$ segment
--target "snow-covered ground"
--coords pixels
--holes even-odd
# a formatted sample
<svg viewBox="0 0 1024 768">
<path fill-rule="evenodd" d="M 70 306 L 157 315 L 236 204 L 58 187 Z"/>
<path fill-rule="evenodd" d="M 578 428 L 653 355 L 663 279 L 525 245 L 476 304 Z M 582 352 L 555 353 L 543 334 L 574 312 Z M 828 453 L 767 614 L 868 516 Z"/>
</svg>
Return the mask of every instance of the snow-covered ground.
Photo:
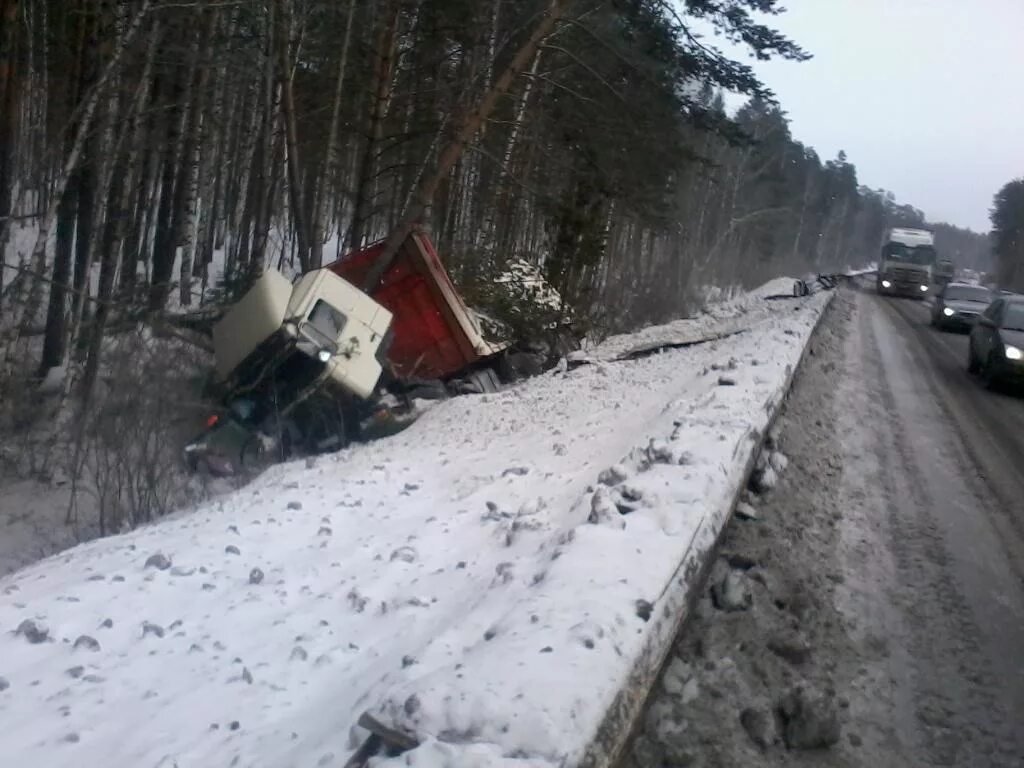
<svg viewBox="0 0 1024 768">
<path fill-rule="evenodd" d="M 241 491 L 129 534 L 91 542 L 0 579 L 0 754 L 4 764 L 48 766 L 339 766 L 366 735 L 353 724 L 364 711 L 422 744 L 395 764 L 427 766 L 573 765 L 582 758 L 635 668 L 667 646 L 687 593 L 682 575 L 711 547 L 724 522 L 751 455 L 829 295 L 767 303 L 758 297 L 790 289 L 788 280 L 718 307 L 708 315 L 606 343 L 590 352 L 591 364 L 538 377 L 495 395 L 465 396 L 438 405 L 398 436 L 318 459 L 275 467 Z M 659 334 L 688 335 L 746 328 L 716 341 L 628 361 L 613 358 Z"/>
</svg>

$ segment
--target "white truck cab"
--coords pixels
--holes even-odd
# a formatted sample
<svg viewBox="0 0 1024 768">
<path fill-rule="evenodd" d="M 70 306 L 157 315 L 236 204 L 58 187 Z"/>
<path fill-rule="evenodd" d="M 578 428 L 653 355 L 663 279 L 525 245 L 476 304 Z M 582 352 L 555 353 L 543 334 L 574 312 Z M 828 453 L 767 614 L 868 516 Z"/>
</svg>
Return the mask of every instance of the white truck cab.
<svg viewBox="0 0 1024 768">
<path fill-rule="evenodd" d="M 878 270 L 877 289 L 880 294 L 900 295 L 921 298 L 925 298 L 934 287 L 937 256 L 934 245 L 934 235 L 928 230 L 905 228 L 893 228 L 887 231 L 881 252 L 881 257 Z"/>
<path fill-rule="evenodd" d="M 243 379 L 259 377 L 287 355 L 296 351 L 324 365 L 317 375 L 358 398 L 365 399 L 372 395 L 382 373 L 379 350 L 384 343 L 392 321 L 391 313 L 367 295 L 337 275 L 323 268 L 305 274 L 292 285 L 280 272 L 269 270 L 259 277 L 251 288 L 213 328 L 217 378 L 227 384 L 245 368 Z"/>
</svg>

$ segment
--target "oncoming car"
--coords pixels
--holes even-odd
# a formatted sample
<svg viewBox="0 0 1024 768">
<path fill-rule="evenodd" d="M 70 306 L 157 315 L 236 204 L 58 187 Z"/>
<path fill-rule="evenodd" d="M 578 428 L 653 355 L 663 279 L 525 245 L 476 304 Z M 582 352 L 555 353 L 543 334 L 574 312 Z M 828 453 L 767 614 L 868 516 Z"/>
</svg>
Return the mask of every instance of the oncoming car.
<svg viewBox="0 0 1024 768">
<path fill-rule="evenodd" d="M 986 386 L 990 388 L 1006 383 L 1019 383 L 1024 380 L 1024 296 L 1013 295 L 999 297 L 980 315 L 970 334 L 968 357 L 968 371 L 980 375 Z"/>
<path fill-rule="evenodd" d="M 986 287 L 961 283 L 948 283 L 937 293 L 932 309 L 931 324 L 938 329 L 969 329 L 992 301 L 993 295 Z"/>
</svg>

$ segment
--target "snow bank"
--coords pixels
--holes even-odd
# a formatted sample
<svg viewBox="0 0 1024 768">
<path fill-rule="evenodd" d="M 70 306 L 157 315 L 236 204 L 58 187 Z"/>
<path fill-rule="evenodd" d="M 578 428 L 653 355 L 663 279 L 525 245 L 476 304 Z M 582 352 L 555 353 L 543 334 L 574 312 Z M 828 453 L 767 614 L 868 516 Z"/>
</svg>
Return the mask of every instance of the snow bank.
<svg viewBox="0 0 1024 768">
<path fill-rule="evenodd" d="M 775 316 L 763 303 L 766 296 L 792 295 L 795 280 L 788 278 L 780 278 L 771 281 L 748 293 L 741 293 L 735 298 L 709 305 L 705 310 L 693 317 L 661 325 L 651 326 L 634 333 L 613 336 L 596 345 L 585 348 L 579 356 L 585 359 L 614 360 L 630 355 L 633 351 L 647 349 L 658 346 L 679 346 L 712 336 L 724 336 L 752 328 Z"/>
<path fill-rule="evenodd" d="M 0 755 L 12 765 L 79 766 L 340 766 L 365 734 L 352 726 L 365 710 L 422 743 L 395 763 L 424 766 L 571 765 L 593 757 L 625 697 L 643 696 L 636 683 L 671 637 L 699 557 L 714 544 L 750 455 L 829 296 L 765 303 L 754 294 L 672 327 L 678 334 L 741 320 L 747 330 L 718 341 L 626 362 L 596 362 L 566 373 L 552 373 L 495 395 L 467 396 L 438 405 L 402 434 L 312 462 L 276 466 L 243 491 L 133 533 L 87 544 L 0 579 Z"/>
</svg>

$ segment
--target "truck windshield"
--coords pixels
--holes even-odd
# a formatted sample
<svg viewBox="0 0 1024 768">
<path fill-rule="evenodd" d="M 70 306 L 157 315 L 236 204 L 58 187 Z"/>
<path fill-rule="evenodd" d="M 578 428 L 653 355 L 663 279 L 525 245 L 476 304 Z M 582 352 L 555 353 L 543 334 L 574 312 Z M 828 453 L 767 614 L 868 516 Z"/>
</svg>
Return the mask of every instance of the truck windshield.
<svg viewBox="0 0 1024 768">
<path fill-rule="evenodd" d="M 991 293 L 986 289 L 981 287 L 965 286 L 948 286 L 944 293 L 944 298 L 948 300 L 979 302 L 988 304 L 992 299 Z"/>
<path fill-rule="evenodd" d="M 309 323 L 321 333 L 327 341 L 332 342 L 341 334 L 346 322 L 346 316 L 341 312 L 323 300 L 318 300 L 309 314 Z"/>
<path fill-rule="evenodd" d="M 936 259 L 936 253 L 933 247 L 927 246 L 908 246 L 901 243 L 888 243 L 883 250 L 883 256 L 885 260 L 921 265 L 933 264 Z"/>
</svg>

